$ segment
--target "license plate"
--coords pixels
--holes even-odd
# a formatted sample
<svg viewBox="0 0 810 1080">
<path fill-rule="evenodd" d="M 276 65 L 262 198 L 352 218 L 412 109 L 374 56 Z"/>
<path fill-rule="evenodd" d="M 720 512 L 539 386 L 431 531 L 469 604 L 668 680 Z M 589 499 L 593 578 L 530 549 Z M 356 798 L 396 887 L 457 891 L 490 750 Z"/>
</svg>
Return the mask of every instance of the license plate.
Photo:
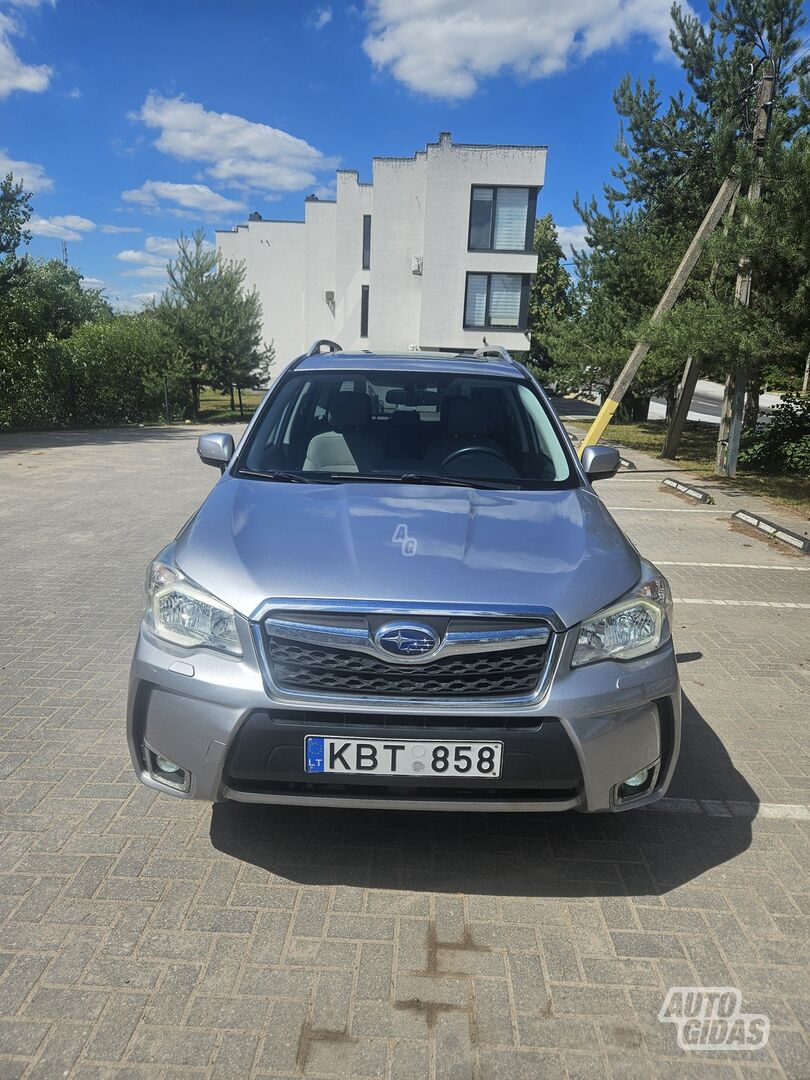
<svg viewBox="0 0 810 1080">
<path fill-rule="evenodd" d="M 351 739 L 321 735 L 314 735 L 305 737 L 305 773 L 348 774 L 421 777 L 464 777 L 480 779 L 500 778 L 503 744 L 499 742 L 439 742 L 422 740 L 390 739 Z"/>
</svg>

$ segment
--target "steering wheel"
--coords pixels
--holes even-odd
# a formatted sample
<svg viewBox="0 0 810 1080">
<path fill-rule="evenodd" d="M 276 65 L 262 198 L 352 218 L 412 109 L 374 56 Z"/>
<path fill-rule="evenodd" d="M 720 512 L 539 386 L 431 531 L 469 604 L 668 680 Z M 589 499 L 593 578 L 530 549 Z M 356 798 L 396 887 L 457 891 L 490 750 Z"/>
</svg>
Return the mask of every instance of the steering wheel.
<svg viewBox="0 0 810 1080">
<path fill-rule="evenodd" d="M 445 467 L 461 456 L 469 453 L 485 454 L 495 458 L 507 464 L 509 464 L 504 454 L 501 450 L 494 447 L 483 445 L 471 445 L 455 449 L 443 459 L 440 466 Z"/>
</svg>

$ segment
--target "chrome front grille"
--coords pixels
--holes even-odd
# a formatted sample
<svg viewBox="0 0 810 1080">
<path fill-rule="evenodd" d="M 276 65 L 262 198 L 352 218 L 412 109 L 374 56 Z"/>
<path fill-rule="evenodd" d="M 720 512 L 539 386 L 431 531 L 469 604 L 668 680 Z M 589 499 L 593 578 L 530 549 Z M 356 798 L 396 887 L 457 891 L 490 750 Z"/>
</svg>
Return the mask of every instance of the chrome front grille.
<svg viewBox="0 0 810 1080">
<path fill-rule="evenodd" d="M 278 613 L 265 620 L 265 638 L 270 674 L 278 689 L 295 694 L 335 695 L 339 697 L 432 700 L 528 698 L 537 690 L 546 660 L 550 635 L 548 625 L 536 620 L 476 618 L 414 617 L 413 621 L 431 626 L 441 643 L 434 657 L 421 662 L 415 657 L 392 658 L 381 654 L 375 644 L 375 631 L 392 621 L 390 617 L 361 614 Z"/>
</svg>

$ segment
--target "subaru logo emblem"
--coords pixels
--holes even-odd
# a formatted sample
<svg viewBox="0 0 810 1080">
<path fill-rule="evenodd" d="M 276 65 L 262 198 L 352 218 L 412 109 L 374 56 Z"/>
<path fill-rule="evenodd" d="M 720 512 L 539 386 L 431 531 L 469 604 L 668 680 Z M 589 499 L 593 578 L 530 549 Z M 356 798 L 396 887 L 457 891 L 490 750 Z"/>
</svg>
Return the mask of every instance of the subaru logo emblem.
<svg viewBox="0 0 810 1080">
<path fill-rule="evenodd" d="M 440 642 L 439 635 L 428 626 L 402 623 L 388 623 L 381 627 L 374 636 L 374 642 L 378 650 L 386 654 L 389 658 L 401 661 L 416 661 L 427 658 L 439 648 Z"/>
</svg>

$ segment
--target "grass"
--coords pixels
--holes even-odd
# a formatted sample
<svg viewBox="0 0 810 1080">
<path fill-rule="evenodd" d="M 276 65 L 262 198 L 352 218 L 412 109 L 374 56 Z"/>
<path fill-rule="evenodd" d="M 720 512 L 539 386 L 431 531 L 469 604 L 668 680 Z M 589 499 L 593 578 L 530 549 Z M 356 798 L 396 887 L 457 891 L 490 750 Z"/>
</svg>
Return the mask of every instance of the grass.
<svg viewBox="0 0 810 1080">
<path fill-rule="evenodd" d="M 247 421 L 253 414 L 264 396 L 265 391 L 242 389 L 242 398 L 243 410 L 240 415 L 238 395 L 234 393 L 235 409 L 231 410 L 229 394 L 209 387 L 203 387 L 200 393 L 200 400 L 199 423 L 231 423 L 243 420 Z"/>
<path fill-rule="evenodd" d="M 810 477 L 797 474 L 764 474 L 738 471 L 734 479 L 720 481 L 726 486 L 771 498 L 777 502 L 803 512 L 810 512 Z M 678 456 L 673 465 L 697 474 L 715 477 L 714 470 L 717 445 L 718 426 L 698 421 L 687 421 Z M 609 441 L 614 441 L 629 449 L 635 449 L 653 456 L 660 454 L 665 432 L 665 420 L 649 420 L 641 422 L 617 422 L 610 425 L 606 434 Z"/>
</svg>

